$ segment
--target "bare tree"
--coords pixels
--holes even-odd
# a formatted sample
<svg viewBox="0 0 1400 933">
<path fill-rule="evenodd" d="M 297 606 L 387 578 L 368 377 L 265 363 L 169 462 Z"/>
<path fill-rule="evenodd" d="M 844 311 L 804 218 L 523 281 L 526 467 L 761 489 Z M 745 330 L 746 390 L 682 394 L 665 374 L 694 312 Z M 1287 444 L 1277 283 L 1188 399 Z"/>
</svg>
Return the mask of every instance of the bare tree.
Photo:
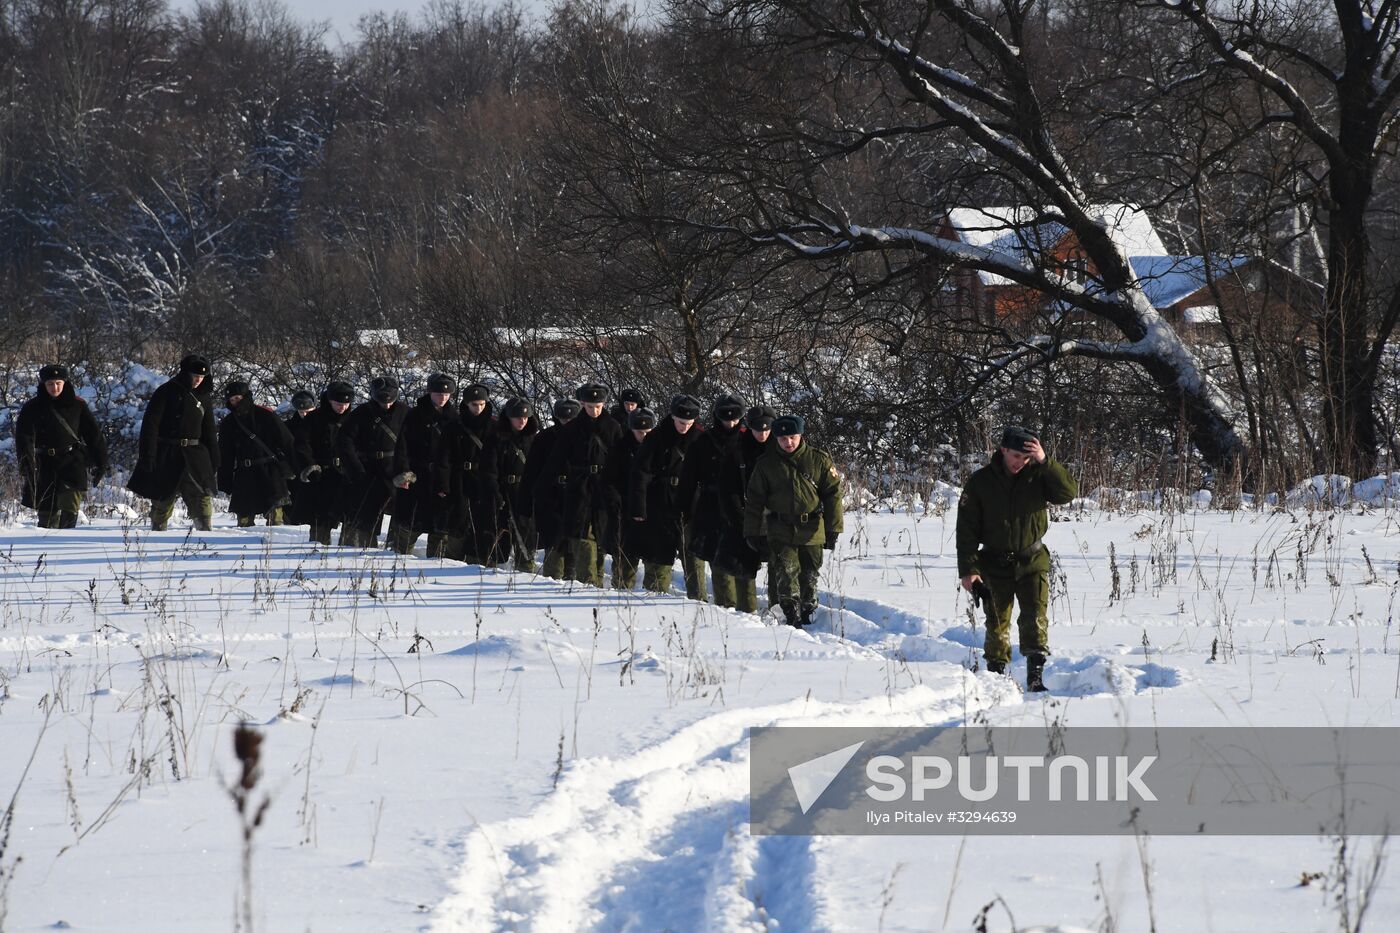
<svg viewBox="0 0 1400 933">
<path fill-rule="evenodd" d="M 1400 319 L 1400 292 L 1391 281 L 1388 298 L 1377 294 L 1378 259 L 1376 249 L 1378 184 L 1395 150 L 1400 108 L 1400 4 L 1391 0 L 1333 0 L 1329 3 L 1300 4 L 1286 0 L 1239 0 L 1223 4 L 1194 0 L 1153 0 L 1151 5 L 1191 27 L 1198 46 L 1179 57 L 1177 72 L 1167 89 L 1178 93 L 1225 72 L 1256 90 L 1260 104 L 1238 128 L 1258 135 L 1284 128 L 1306 146 L 1306 153 L 1290 168 L 1325 235 L 1325 303 L 1316 321 L 1323 387 L 1325 439 L 1333 470 L 1361 475 L 1373 470 L 1382 439 L 1377 417 L 1377 390 L 1389 342 Z"/>
<path fill-rule="evenodd" d="M 881 285 L 919 275 L 938 282 L 947 268 L 978 270 L 1003 277 L 1043 297 L 1043 303 L 1100 323 L 1103 332 L 1066 325 L 1067 315 L 1056 314 L 1056 328 L 1026 336 L 987 360 L 971 378 L 973 389 L 1012 372 L 1075 356 L 1129 363 L 1144 372 L 1181 415 L 1199 452 L 1218 466 L 1235 464 L 1244 450 L 1228 402 L 1201 362 L 1145 296 L 1123 247 L 1113 237 L 1086 175 L 1093 171 L 1066 156 L 1066 144 L 1086 134 L 1044 104 L 1055 70 L 1046 63 L 1045 25 L 1026 0 L 985 3 L 939 0 L 917 3 L 680 0 L 672 5 L 673 21 L 691 30 L 696 56 L 728 54 L 733 83 L 727 90 L 710 83 L 690 97 L 690 130 L 684 137 L 638 137 L 656 164 L 704 177 L 713 194 L 707 209 L 670 217 L 677 224 L 733 237 Z M 1033 211 L 1012 235 L 1062 228 L 1075 236 L 1096 274 L 1079 282 L 1046 256 L 978 247 L 944 236 L 935 224 L 951 198 L 972 193 L 1007 195 Z M 923 162 L 923 186 L 876 173 L 891 151 L 905 172 Z M 939 190 L 937 174 L 952 180 Z"/>
</svg>

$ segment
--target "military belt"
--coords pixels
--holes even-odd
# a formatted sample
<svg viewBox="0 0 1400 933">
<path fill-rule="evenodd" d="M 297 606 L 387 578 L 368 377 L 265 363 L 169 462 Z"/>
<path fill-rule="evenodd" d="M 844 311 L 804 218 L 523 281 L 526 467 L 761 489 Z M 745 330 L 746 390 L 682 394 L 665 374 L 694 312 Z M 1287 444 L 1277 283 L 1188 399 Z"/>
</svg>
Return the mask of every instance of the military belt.
<svg viewBox="0 0 1400 933">
<path fill-rule="evenodd" d="M 673 487 L 678 487 L 680 483 L 680 477 L 669 477 L 669 485 Z"/>
<path fill-rule="evenodd" d="M 1005 566 L 1011 565 L 1034 558 L 1044 547 L 1043 542 L 1039 542 L 1025 549 L 1018 551 L 993 551 L 985 549 L 979 552 L 979 557 L 984 557 L 998 564 Z"/>
<path fill-rule="evenodd" d="M 567 475 L 559 475 L 556 481 L 558 485 L 567 485 L 568 479 Z"/>
<path fill-rule="evenodd" d="M 372 455 L 373 460 L 382 460 L 391 458 L 395 452 L 392 451 L 375 451 Z"/>
<path fill-rule="evenodd" d="M 62 453 L 68 453 L 75 449 L 73 445 L 61 448 L 44 448 L 39 450 L 39 453 L 49 456 L 56 456 Z"/>
<path fill-rule="evenodd" d="M 522 481 L 522 477 L 520 475 L 510 474 L 505 477 L 505 482 L 509 485 L 514 485 L 518 484 Z"/>
<path fill-rule="evenodd" d="M 200 438 L 185 438 L 159 438 L 160 442 L 183 448 L 188 447 L 200 445 Z"/>
<path fill-rule="evenodd" d="M 255 465 L 260 465 L 271 462 L 276 458 L 273 457 L 265 457 L 256 459 L 246 458 L 238 462 L 246 469 Z"/>
<path fill-rule="evenodd" d="M 820 513 L 812 512 L 805 512 L 797 514 L 772 513 L 774 517 L 785 523 L 797 525 L 807 524 L 820 518 Z"/>
<path fill-rule="evenodd" d="M 463 463 L 463 469 L 468 472 L 474 472 L 477 468 L 477 464 L 473 462 L 468 461 Z"/>
</svg>

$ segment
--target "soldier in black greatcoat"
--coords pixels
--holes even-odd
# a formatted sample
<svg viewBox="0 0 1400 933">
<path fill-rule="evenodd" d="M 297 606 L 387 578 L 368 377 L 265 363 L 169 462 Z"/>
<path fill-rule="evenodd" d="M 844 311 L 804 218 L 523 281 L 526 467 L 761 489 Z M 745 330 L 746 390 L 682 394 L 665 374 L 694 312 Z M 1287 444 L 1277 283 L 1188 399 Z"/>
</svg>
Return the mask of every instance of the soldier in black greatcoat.
<svg viewBox="0 0 1400 933">
<path fill-rule="evenodd" d="M 229 511 L 236 515 L 238 527 L 251 527 L 257 514 L 264 515 L 268 525 L 282 524 L 282 508 L 290 502 L 287 480 L 292 474 L 291 458 L 292 438 L 285 425 L 273 410 L 255 404 L 249 384 L 242 380 L 232 380 L 223 390 L 228 412 L 219 424 L 219 448 L 218 489 L 230 496 Z"/>
<path fill-rule="evenodd" d="M 582 407 L 582 413 L 561 430 L 551 450 L 546 474 L 554 476 L 559 487 L 558 509 L 561 536 L 573 561 L 573 580 L 601 587 L 603 562 L 600 544 L 608 539 L 608 500 L 604 472 L 610 452 L 621 436 L 622 428 L 603 411 L 610 391 L 596 382 L 579 386 L 575 394 Z"/>
<path fill-rule="evenodd" d="M 384 515 L 393 497 L 394 460 L 400 432 L 410 407 L 399 401 L 399 384 L 393 377 L 381 376 L 371 381 L 370 400 L 359 406 L 348 416 L 337 437 L 337 446 L 346 480 L 345 515 L 340 545 L 368 548 L 376 546 Z"/>
<path fill-rule="evenodd" d="M 311 457 L 310 462 L 300 470 L 296 482 L 303 488 L 302 499 L 306 504 L 310 541 L 329 546 L 333 529 L 341 523 L 344 514 L 346 481 L 338 444 L 338 436 L 347 417 L 354 398 L 353 388 L 347 382 L 335 381 L 329 384 L 323 394 L 320 405 L 302 420 L 308 440 Z"/>
<path fill-rule="evenodd" d="M 460 527 L 464 509 L 458 463 L 458 410 L 451 400 L 456 388 L 454 380 L 444 374 L 433 374 L 428 379 L 427 390 L 404 420 L 398 435 L 395 460 L 393 519 L 390 546 L 400 554 L 411 554 L 418 536 L 428 534 L 427 556 L 461 559 L 463 543 Z"/>
<path fill-rule="evenodd" d="M 460 516 L 460 530 L 464 543 L 464 559 L 471 563 L 490 564 L 497 545 L 498 527 L 498 498 L 496 468 L 489 447 L 495 419 L 489 388 L 480 382 L 464 387 L 460 421 L 456 428 L 455 449 L 456 464 L 460 472 L 463 511 Z"/>
<path fill-rule="evenodd" d="M 680 553 L 688 598 L 704 601 L 704 564 L 685 551 L 684 505 L 678 497 L 683 465 L 690 448 L 703 432 L 696 424 L 700 411 L 700 403 L 690 395 L 678 395 L 672 399 L 669 409 L 670 416 L 648 435 L 634 459 L 627 506 L 632 521 L 644 524 L 639 537 L 641 558 L 645 564 L 644 585 L 648 590 L 665 593 L 670 591 L 672 569 L 676 556 Z"/>
<path fill-rule="evenodd" d="M 611 450 L 605 473 L 608 498 L 609 524 L 607 551 L 612 557 L 612 584 L 614 588 L 628 590 L 635 588 L 641 548 L 642 524 L 631 521 L 625 510 L 633 463 L 636 454 L 647 436 L 657 425 L 656 414 L 649 409 L 641 408 L 630 413 L 628 428 Z"/>
<path fill-rule="evenodd" d="M 291 395 L 292 412 L 283 422 L 292 438 L 291 459 L 292 477 L 288 484 L 292 502 L 284 509 L 284 522 L 290 525 L 310 525 L 311 498 L 309 485 L 300 480 L 301 473 L 315 461 L 310 442 L 309 426 L 306 420 L 317 407 L 316 397 L 310 391 L 300 390 Z"/>
<path fill-rule="evenodd" d="M 623 428 L 624 434 L 630 429 L 630 417 L 633 412 L 646 407 L 646 399 L 639 389 L 632 388 L 625 388 L 618 395 L 618 401 L 607 413 Z"/>
<path fill-rule="evenodd" d="M 166 529 L 177 496 L 182 498 L 196 530 L 209 530 L 212 524 L 212 496 L 216 486 L 216 466 L 219 462 L 217 432 L 212 405 L 209 362 L 201 356 L 189 355 L 181 360 L 178 374 L 155 390 L 144 412 L 140 432 L 138 460 L 126 487 L 133 492 L 151 500 L 151 530 L 162 531 Z"/>
<path fill-rule="evenodd" d="M 748 483 L 758 459 L 769 450 L 772 424 L 779 414 L 769 406 L 755 406 L 747 411 L 744 418 L 746 429 L 729 453 L 719 472 L 719 497 L 720 537 L 712 563 L 716 575 L 722 572 L 730 575 L 735 580 L 735 608 L 748 612 L 757 612 L 756 579 L 760 566 L 766 559 L 766 554 L 754 549 L 745 538 L 743 525 Z M 777 596 L 770 562 L 767 584 L 770 604 Z M 755 539 L 762 542 L 767 539 L 756 534 Z"/>
<path fill-rule="evenodd" d="M 520 511 L 520 499 L 525 488 L 524 484 L 527 461 L 540 427 L 529 402 L 520 398 L 511 398 L 503 406 L 500 419 L 495 424 L 488 446 L 495 468 L 499 503 L 498 524 L 500 531 L 490 563 L 494 565 L 503 564 L 510 558 L 515 571 L 534 571 L 535 537 L 533 519 Z"/>
<path fill-rule="evenodd" d="M 105 475 L 108 465 L 105 441 L 87 404 L 76 396 L 68 370 L 60 365 L 48 365 L 40 368 L 37 395 L 21 408 L 15 424 L 16 452 L 23 484 L 21 503 L 38 511 L 38 528 L 75 528 L 84 494 Z"/>
<path fill-rule="evenodd" d="M 545 576 L 561 580 L 572 573 L 572 569 L 567 550 L 563 545 L 558 505 L 562 482 L 560 477 L 547 472 L 554 444 L 565 425 L 579 416 L 582 408 L 578 401 L 570 399 L 556 401 L 552 410 L 554 424 L 540 431 L 528 454 L 520 499 L 518 503 L 521 513 L 533 519 L 540 547 L 546 550 L 540 572 Z"/>
<path fill-rule="evenodd" d="M 678 499 L 681 504 L 686 528 L 686 551 L 693 559 L 710 563 L 715 604 L 728 608 L 737 608 L 736 579 L 730 574 L 713 566 L 722 530 L 719 483 L 724 463 L 745 432 L 740 423 L 744 412 L 743 401 L 732 395 L 721 395 L 715 401 L 712 410 L 713 420 L 709 429 L 699 436 L 685 457 Z"/>
</svg>

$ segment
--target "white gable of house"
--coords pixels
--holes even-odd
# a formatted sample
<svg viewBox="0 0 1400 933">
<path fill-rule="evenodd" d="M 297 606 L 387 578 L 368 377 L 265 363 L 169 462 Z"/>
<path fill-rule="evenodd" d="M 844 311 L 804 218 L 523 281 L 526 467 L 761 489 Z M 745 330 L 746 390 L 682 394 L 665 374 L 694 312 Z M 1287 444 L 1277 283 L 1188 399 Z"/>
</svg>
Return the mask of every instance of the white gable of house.
<svg viewBox="0 0 1400 933">
<path fill-rule="evenodd" d="M 1045 225 L 1043 209 L 1023 206 L 958 208 L 949 212 L 948 221 L 958 239 L 967 244 L 992 249 L 1022 258 L 1034 249 L 1051 246 L 1044 231 L 1054 229 Z M 1101 204 L 1091 209 L 1091 216 L 1104 223 L 1111 238 L 1130 256 L 1150 256 L 1165 255 L 1167 251 L 1146 212 L 1133 204 Z M 992 273 L 978 272 L 983 284 L 995 286 L 1012 284 L 1010 280 Z"/>
</svg>

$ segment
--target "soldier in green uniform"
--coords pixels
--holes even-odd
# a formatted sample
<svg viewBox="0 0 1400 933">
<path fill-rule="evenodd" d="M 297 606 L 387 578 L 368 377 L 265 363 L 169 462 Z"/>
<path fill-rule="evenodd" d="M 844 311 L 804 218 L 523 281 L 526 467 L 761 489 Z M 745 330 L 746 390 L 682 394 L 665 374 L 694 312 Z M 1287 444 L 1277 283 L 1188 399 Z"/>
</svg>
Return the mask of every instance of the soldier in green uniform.
<svg viewBox="0 0 1400 933">
<path fill-rule="evenodd" d="M 1042 541 L 1048 527 L 1047 504 L 1068 504 L 1078 493 L 1077 485 L 1062 464 L 1047 456 L 1039 440 L 1026 428 L 1011 426 L 1004 431 L 999 450 L 992 455 L 990 463 L 971 475 L 960 498 L 956 529 L 958 571 L 963 587 L 971 593 L 979 583 L 985 584 L 984 598 L 990 598 L 983 654 L 989 671 L 1003 674 L 1010 659 L 1009 631 L 1013 599 L 1019 606 L 1018 624 L 1020 649 L 1027 662 L 1027 691 L 1044 691 L 1042 676 L 1048 650 L 1047 613 L 1050 555 Z"/>
<path fill-rule="evenodd" d="M 802 441 L 805 421 L 798 415 L 783 415 L 771 423 L 775 446 L 760 457 L 750 477 L 745 504 L 744 536 L 752 549 L 769 552 L 777 594 L 769 599 L 779 603 L 787 624 L 797 627 L 809 624 L 817 607 L 816 588 L 823 559 L 822 550 L 833 550 L 843 527 L 842 488 L 840 478 L 828 454 Z"/>
</svg>

